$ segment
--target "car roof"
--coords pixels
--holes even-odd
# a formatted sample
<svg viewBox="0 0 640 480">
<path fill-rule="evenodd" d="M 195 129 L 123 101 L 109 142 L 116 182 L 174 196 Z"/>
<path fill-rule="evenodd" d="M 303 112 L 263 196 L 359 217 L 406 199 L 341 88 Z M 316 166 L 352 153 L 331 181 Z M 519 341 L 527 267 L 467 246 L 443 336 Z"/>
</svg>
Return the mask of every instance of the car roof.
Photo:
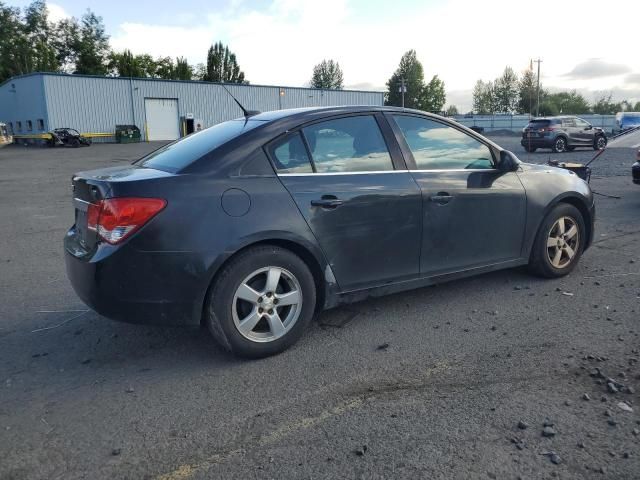
<svg viewBox="0 0 640 480">
<path fill-rule="evenodd" d="M 272 121 L 290 117 L 297 117 L 316 116 L 319 114 L 334 114 L 348 113 L 371 112 L 379 111 L 384 112 L 392 112 L 417 113 L 423 115 L 430 115 L 429 113 L 411 109 L 405 109 L 398 107 L 364 105 L 355 105 L 351 106 L 337 106 L 315 107 L 309 107 L 277 110 L 259 113 L 250 117 L 251 120 L 266 121 Z"/>
</svg>

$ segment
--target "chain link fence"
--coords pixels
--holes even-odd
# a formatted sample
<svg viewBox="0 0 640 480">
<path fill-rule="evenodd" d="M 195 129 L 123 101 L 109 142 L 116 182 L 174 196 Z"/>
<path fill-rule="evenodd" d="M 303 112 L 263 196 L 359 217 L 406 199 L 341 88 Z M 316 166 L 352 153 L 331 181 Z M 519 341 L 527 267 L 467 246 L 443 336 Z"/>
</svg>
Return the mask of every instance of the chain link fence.
<svg viewBox="0 0 640 480">
<path fill-rule="evenodd" d="M 493 115 L 458 115 L 451 117 L 460 123 L 468 127 L 478 127 L 483 129 L 485 133 L 520 133 L 532 117 L 528 115 L 495 114 Z M 607 134 L 612 133 L 616 127 L 615 115 L 608 115 L 586 114 L 587 115 L 576 115 L 595 126 L 603 128 Z"/>
</svg>

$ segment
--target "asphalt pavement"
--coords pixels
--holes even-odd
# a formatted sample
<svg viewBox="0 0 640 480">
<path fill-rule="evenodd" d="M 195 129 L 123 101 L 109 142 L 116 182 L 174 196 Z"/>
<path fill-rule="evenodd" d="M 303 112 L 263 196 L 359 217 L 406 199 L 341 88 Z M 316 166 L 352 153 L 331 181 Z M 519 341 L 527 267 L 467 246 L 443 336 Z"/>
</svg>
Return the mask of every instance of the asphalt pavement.
<svg viewBox="0 0 640 480">
<path fill-rule="evenodd" d="M 70 178 L 77 171 L 129 162 L 158 145 L 98 145 L 77 149 L 42 149 L 10 146 L 0 149 L 0 479 L 58 479 L 361 478 L 631 479 L 640 477 L 640 340 L 640 187 L 631 183 L 630 170 L 635 154 L 631 148 L 609 149 L 593 164 L 592 188 L 598 193 L 595 243 L 569 277 L 550 281 L 530 276 L 524 269 L 509 270 L 367 301 L 322 313 L 299 343 L 282 355 L 258 361 L 239 360 L 221 351 L 204 330 L 138 326 L 110 321 L 88 310 L 72 291 L 64 272 L 62 238 L 72 221 Z M 513 150 L 522 160 L 543 163 L 557 156 L 541 151 L 527 155 L 514 137 L 496 137 L 498 143 Z M 584 162 L 594 155 L 593 149 L 561 154 L 560 160 Z"/>
</svg>

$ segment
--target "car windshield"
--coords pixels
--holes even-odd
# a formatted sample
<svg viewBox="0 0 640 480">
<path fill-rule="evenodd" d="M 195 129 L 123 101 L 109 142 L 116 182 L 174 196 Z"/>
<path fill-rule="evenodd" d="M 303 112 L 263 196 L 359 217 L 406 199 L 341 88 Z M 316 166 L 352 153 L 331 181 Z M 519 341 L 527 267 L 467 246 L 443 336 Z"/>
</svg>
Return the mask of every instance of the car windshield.
<svg viewBox="0 0 640 480">
<path fill-rule="evenodd" d="M 240 119 L 224 122 L 166 145 L 140 159 L 135 163 L 142 166 L 166 171 L 174 173 L 184 168 L 226 142 L 265 123 L 261 121 Z"/>
</svg>

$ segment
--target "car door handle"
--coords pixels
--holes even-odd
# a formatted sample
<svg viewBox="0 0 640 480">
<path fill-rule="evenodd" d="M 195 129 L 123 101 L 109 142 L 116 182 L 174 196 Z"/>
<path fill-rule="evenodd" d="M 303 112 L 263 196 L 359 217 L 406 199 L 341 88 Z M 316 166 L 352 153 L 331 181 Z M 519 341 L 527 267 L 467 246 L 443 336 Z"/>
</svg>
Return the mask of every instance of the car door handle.
<svg viewBox="0 0 640 480">
<path fill-rule="evenodd" d="M 449 203 L 452 199 L 454 197 L 445 192 L 440 192 L 436 195 L 432 195 L 429 200 L 440 205 L 443 205 Z"/>
<path fill-rule="evenodd" d="M 311 205 L 316 207 L 320 207 L 329 209 L 333 209 L 338 207 L 343 204 L 343 201 L 332 196 L 324 196 L 320 199 L 316 199 L 311 201 Z"/>
</svg>

